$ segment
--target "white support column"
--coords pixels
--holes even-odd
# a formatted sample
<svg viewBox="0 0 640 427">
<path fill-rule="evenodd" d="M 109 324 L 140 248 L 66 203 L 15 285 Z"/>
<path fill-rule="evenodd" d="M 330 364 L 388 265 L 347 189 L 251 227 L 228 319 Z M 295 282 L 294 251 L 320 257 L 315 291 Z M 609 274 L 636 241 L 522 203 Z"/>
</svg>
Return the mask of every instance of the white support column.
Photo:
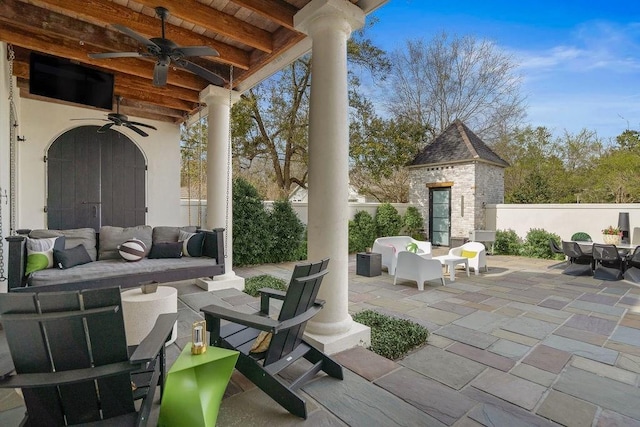
<svg viewBox="0 0 640 427">
<path fill-rule="evenodd" d="M 363 26 L 365 17 L 364 12 L 347 0 L 313 0 L 294 16 L 295 28 L 312 37 L 312 68 L 309 127 L 309 180 L 308 249 L 309 260 L 315 261 L 329 256 L 329 274 L 325 277 L 318 296 L 327 301 L 324 307 L 307 325 L 305 337 L 315 346 L 328 353 L 334 353 L 359 344 L 369 345 L 370 339 L 370 329 L 354 322 L 348 312 L 348 150 L 349 146 L 348 123 L 347 51 L 346 44 L 352 30 Z"/>
<path fill-rule="evenodd" d="M 230 119 L 230 103 L 236 102 L 240 95 L 223 88 L 210 85 L 199 94 L 202 102 L 206 103 L 208 111 L 207 166 L 207 204 L 206 229 L 224 228 L 225 250 L 226 258 L 217 262 L 225 262 L 225 275 L 214 276 L 212 280 L 197 279 L 196 284 L 207 291 L 230 288 L 244 289 L 244 279 L 235 275 L 233 268 L 232 237 L 233 233 L 232 224 L 232 175 L 230 141 L 229 137 Z"/>
</svg>

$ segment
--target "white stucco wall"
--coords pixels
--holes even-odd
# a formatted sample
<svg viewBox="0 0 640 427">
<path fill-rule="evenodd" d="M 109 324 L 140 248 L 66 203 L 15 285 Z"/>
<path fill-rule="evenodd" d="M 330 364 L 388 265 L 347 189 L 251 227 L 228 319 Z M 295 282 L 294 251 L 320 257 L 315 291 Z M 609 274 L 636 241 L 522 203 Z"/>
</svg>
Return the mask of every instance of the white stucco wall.
<svg viewBox="0 0 640 427">
<path fill-rule="evenodd" d="M 640 234 L 640 204 L 516 204 L 487 205 L 487 230 L 514 230 L 521 238 L 525 238 L 527 233 L 531 229 L 542 229 L 557 234 L 564 240 L 569 240 L 572 234 L 580 231 L 588 233 L 595 242 L 602 242 L 601 230 L 611 225 L 618 226 L 618 212 L 628 212 L 632 239 L 635 227 Z"/>
<path fill-rule="evenodd" d="M 55 139 L 63 133 L 77 126 L 88 125 L 103 125 L 105 121 L 71 121 L 70 118 L 104 118 L 107 112 L 29 99 L 23 99 L 19 108 L 20 126 L 20 134 L 26 138 L 26 142 L 20 142 L 18 147 L 17 228 L 46 228 L 46 214 L 43 209 L 46 204 L 46 165 L 43 160 L 48 148 Z M 179 131 L 178 125 L 133 117 L 129 118 L 151 124 L 159 130 L 149 132 L 149 137 L 144 138 L 129 130 L 122 127 L 112 128 L 127 135 L 141 150 L 147 160 L 148 169 L 147 178 L 147 225 L 181 225 L 180 210 L 180 187 L 179 183 L 180 167 Z"/>
</svg>

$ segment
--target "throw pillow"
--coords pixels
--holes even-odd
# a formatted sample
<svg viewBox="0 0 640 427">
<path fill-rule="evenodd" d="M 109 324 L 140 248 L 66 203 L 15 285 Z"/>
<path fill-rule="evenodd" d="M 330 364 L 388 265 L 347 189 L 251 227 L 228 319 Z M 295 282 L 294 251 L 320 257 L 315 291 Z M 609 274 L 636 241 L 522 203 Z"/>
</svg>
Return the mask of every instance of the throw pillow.
<svg viewBox="0 0 640 427">
<path fill-rule="evenodd" d="M 190 257 L 201 257 L 203 250 L 203 245 L 205 234 L 203 233 L 191 233 L 180 230 L 178 240 L 183 242 L 183 249 L 182 247 L 183 256 Z"/>
<path fill-rule="evenodd" d="M 461 257 L 469 258 L 473 258 L 478 254 L 476 253 L 478 252 L 465 250 L 463 249 L 461 253 Z"/>
<path fill-rule="evenodd" d="M 59 237 L 36 239 L 27 238 L 26 244 L 27 254 L 27 261 L 25 271 L 27 275 L 33 272 L 54 267 L 54 256 L 53 258 L 54 249 L 64 249 L 65 241 L 64 235 Z"/>
<path fill-rule="evenodd" d="M 127 240 L 118 246 L 118 251 L 120 255 L 124 260 L 129 261 L 138 261 L 144 258 L 146 251 L 146 246 L 143 241 L 134 238 Z"/>
<path fill-rule="evenodd" d="M 65 237 L 65 249 L 69 249 L 77 246 L 81 244 L 84 246 L 93 262 L 97 259 L 96 238 L 96 231 L 92 228 L 80 228 L 78 229 L 59 230 L 39 229 L 33 230 L 30 232 L 28 237 L 33 238 L 47 238 L 63 236 Z"/>
<path fill-rule="evenodd" d="M 60 250 L 54 248 L 53 252 L 54 254 L 54 260 L 59 269 L 67 269 L 79 265 L 86 264 L 92 262 L 90 255 L 84 246 L 81 244 L 72 248 Z"/>
<path fill-rule="evenodd" d="M 249 353 L 260 353 L 265 352 L 268 348 L 272 338 L 272 332 L 261 331 L 251 348 Z"/>
<path fill-rule="evenodd" d="M 175 258 L 179 258 L 182 256 L 182 252 L 183 242 L 162 242 L 156 243 L 152 245 L 151 250 L 148 256 L 149 259 Z"/>
<path fill-rule="evenodd" d="M 127 240 L 135 238 L 141 240 L 145 245 L 148 251 L 152 244 L 152 227 L 144 225 L 123 228 L 122 227 L 106 226 L 101 227 L 99 235 L 99 249 L 98 260 L 113 259 L 120 259 L 121 257 L 117 247 Z"/>
<path fill-rule="evenodd" d="M 196 226 L 185 226 L 181 227 L 175 226 L 157 226 L 153 228 L 152 237 L 152 243 L 154 244 L 158 242 L 176 242 L 183 239 L 179 239 L 179 232 L 184 231 L 190 233 L 194 233 L 198 230 Z"/>
</svg>

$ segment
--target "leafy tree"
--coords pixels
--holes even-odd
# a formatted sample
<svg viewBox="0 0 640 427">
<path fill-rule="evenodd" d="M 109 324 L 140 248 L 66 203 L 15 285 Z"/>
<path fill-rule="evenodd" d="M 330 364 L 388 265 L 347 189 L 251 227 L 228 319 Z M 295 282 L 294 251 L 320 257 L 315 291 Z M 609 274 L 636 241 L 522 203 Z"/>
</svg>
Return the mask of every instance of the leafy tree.
<svg viewBox="0 0 640 427">
<path fill-rule="evenodd" d="M 279 198 L 288 196 L 294 184 L 307 188 L 308 142 L 308 120 L 312 57 L 307 55 L 294 62 L 269 79 L 247 92 L 232 110 L 233 153 L 239 164 L 241 169 L 253 171 L 257 169 L 260 177 L 267 177 L 278 188 Z M 365 37 L 363 31 L 357 31 L 347 43 L 348 58 L 353 68 L 377 76 L 385 76 L 389 65 L 384 53 Z M 356 93 L 360 78 L 354 73 L 350 73 L 350 95 Z M 254 181 L 254 172 L 246 175 L 249 180 Z"/>
<path fill-rule="evenodd" d="M 414 206 L 409 206 L 406 211 L 402 219 L 405 232 L 412 237 L 417 240 L 423 240 L 424 236 L 420 235 L 418 231 L 424 228 L 424 221 L 423 217 L 418 209 Z"/>
<path fill-rule="evenodd" d="M 460 119 L 484 140 L 491 141 L 513 129 L 524 118 L 525 108 L 524 99 L 520 93 L 520 78 L 516 72 L 517 63 L 508 55 L 498 49 L 494 43 L 486 40 L 477 40 L 472 36 L 452 37 L 443 32 L 428 42 L 421 40 L 408 40 L 404 49 L 395 51 L 391 56 L 392 68 L 389 80 L 391 87 L 389 109 L 392 115 L 411 121 L 416 121 L 430 130 L 433 137 L 437 136 L 456 119 Z"/>
<path fill-rule="evenodd" d="M 207 131 L 206 118 L 188 127 L 182 125 L 180 131 L 181 135 L 180 139 L 181 163 L 181 170 L 180 181 L 181 187 L 187 187 L 188 195 L 189 198 L 206 198 L 206 139 Z"/>
<path fill-rule="evenodd" d="M 627 129 L 620 134 L 616 137 L 616 141 L 620 149 L 632 151 L 640 154 L 640 132 L 636 130 L 631 130 Z"/>
</svg>

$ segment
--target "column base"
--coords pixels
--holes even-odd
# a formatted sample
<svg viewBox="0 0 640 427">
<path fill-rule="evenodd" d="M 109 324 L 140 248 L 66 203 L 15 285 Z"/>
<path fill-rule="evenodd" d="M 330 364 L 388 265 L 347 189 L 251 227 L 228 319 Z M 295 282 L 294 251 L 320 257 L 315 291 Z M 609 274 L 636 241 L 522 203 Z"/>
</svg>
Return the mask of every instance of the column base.
<svg viewBox="0 0 640 427">
<path fill-rule="evenodd" d="M 229 273 L 225 273 L 224 275 L 216 276 L 212 278 L 197 278 L 195 284 L 203 290 L 210 291 L 219 290 L 233 288 L 243 291 L 245 287 L 245 279 L 241 277 L 236 276 L 234 272 Z"/>
<path fill-rule="evenodd" d="M 335 335 L 321 335 L 305 332 L 304 339 L 315 348 L 327 354 L 334 354 L 347 349 L 360 345 L 360 346 L 369 347 L 371 342 L 371 331 L 369 327 L 353 321 L 351 328 L 347 331 L 343 333 Z"/>
</svg>

